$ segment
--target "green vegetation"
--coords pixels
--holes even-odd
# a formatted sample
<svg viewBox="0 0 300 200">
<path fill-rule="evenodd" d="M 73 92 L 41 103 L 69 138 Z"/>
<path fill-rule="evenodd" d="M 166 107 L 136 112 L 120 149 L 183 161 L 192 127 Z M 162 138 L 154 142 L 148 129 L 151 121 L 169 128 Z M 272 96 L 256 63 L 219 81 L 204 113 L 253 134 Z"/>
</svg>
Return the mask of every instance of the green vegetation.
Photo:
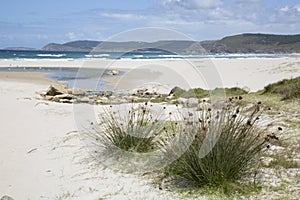
<svg viewBox="0 0 300 200">
<path fill-rule="evenodd" d="M 265 130 L 257 127 L 256 124 L 262 112 L 262 108 L 260 104 L 256 104 L 251 108 L 244 110 L 241 106 L 240 102 L 235 102 L 231 100 L 226 105 L 221 111 L 208 108 L 198 113 L 190 113 L 188 118 L 182 123 L 184 134 L 190 135 L 194 139 L 191 145 L 187 147 L 187 151 L 178 159 L 174 162 L 166 169 L 166 173 L 171 174 L 188 181 L 197 187 L 209 186 L 222 188 L 226 191 L 230 189 L 225 186 L 234 184 L 253 170 L 259 162 L 260 155 L 267 147 L 270 140 L 279 139 L 274 135 L 266 135 Z M 203 145 L 206 138 L 216 142 L 214 146 L 211 142 L 207 148 L 212 149 L 202 156 L 199 153 Z M 169 154 L 177 153 L 170 151 Z M 186 146 L 186 143 L 181 144 Z"/>
<path fill-rule="evenodd" d="M 298 163 L 295 162 L 290 159 L 287 158 L 283 155 L 276 155 L 272 156 L 273 158 L 273 160 L 271 161 L 269 166 L 267 167 L 273 168 L 277 168 L 282 167 L 286 169 L 293 168 L 298 168 L 300 167 Z"/>
<path fill-rule="evenodd" d="M 107 149 L 116 147 L 123 150 L 133 152 L 149 152 L 155 148 L 155 140 L 156 136 L 162 132 L 163 127 L 158 119 L 159 115 L 153 116 L 150 111 L 150 107 L 148 103 L 145 103 L 136 107 L 134 105 L 128 110 L 119 111 L 121 110 L 114 111 L 112 106 L 107 110 L 103 111 L 105 112 L 100 115 L 100 124 L 99 124 L 102 128 L 98 134 L 94 135 L 99 142 L 100 140 Z"/>
<path fill-rule="evenodd" d="M 212 91 L 212 93 L 217 93 L 222 91 L 223 89 L 227 97 L 231 97 L 243 95 L 247 94 L 249 93 L 245 90 L 237 87 L 234 87 L 230 88 L 217 88 Z"/>
<path fill-rule="evenodd" d="M 297 53 L 300 49 L 300 35 L 281 35 L 261 34 L 242 34 L 226 37 L 216 42 L 225 46 L 227 51 L 236 52 L 253 52 L 258 53 L 289 52 L 292 50 Z"/>
<path fill-rule="evenodd" d="M 166 154 L 166 158 L 170 158 L 178 153 L 177 150 L 168 148 L 168 143 L 179 135 L 186 135 L 192 142 L 180 141 L 180 145 L 186 145 L 186 151 L 180 156 L 174 162 L 164 169 L 165 173 L 186 181 L 197 188 L 206 188 L 204 187 L 217 188 L 227 195 L 238 192 L 245 192 L 246 185 L 239 183 L 239 181 L 251 174 L 259 162 L 260 155 L 267 147 L 270 141 L 279 139 L 273 134 L 266 134 L 265 130 L 256 126 L 257 122 L 263 111 L 263 109 L 260 103 L 256 104 L 251 107 L 244 108 L 242 98 L 238 99 L 230 99 L 223 106 L 223 108 L 212 108 L 204 102 L 202 111 L 189 111 L 185 114 L 178 108 L 180 118 L 176 118 L 172 121 L 165 118 L 161 121 L 162 114 L 161 110 L 155 113 L 151 111 L 152 106 L 148 103 L 133 104 L 131 108 L 126 111 L 119 109 L 115 110 L 110 106 L 105 112 L 100 115 L 100 124 L 103 130 L 94 135 L 95 139 L 108 149 L 116 147 L 129 152 L 136 152 L 141 153 L 150 152 L 158 148 L 163 149 Z M 201 149 L 202 146 L 209 149 L 205 154 Z M 205 143 L 206 138 L 216 143 Z M 173 117 L 173 112 L 168 114 Z"/>
<path fill-rule="evenodd" d="M 198 98 L 198 99 L 210 97 L 210 94 L 222 92 L 224 91 L 226 95 L 227 96 L 231 97 L 233 96 L 237 96 L 247 94 L 248 92 L 240 88 L 236 87 L 231 87 L 233 88 L 217 88 L 211 91 L 200 88 L 189 89 L 188 91 L 183 90 L 179 90 L 174 93 L 174 97 L 177 98 L 181 97 L 184 98 Z"/>
<path fill-rule="evenodd" d="M 209 97 L 209 92 L 210 91 L 199 88 L 194 88 L 196 89 L 191 89 L 187 91 L 185 90 L 179 90 L 174 93 L 174 97 L 177 98 L 181 97 L 182 98 L 200 98 L 198 99 L 202 98 Z"/>
<path fill-rule="evenodd" d="M 298 98 L 300 77 L 293 79 L 280 81 L 265 87 L 264 91 L 249 93 L 239 88 L 224 88 L 227 97 L 239 97 L 243 94 L 242 98 L 231 98 L 219 107 L 214 107 L 205 101 L 199 104 L 200 111 L 190 108 L 181 109 L 180 104 L 177 108 L 179 115 L 169 113 L 173 118 L 162 118 L 162 111 L 153 112 L 151 103 L 134 103 L 126 112 L 110 107 L 100 115 L 100 125 L 103 129 L 93 136 L 96 140 L 96 146 L 101 142 L 107 149 L 114 147 L 130 152 L 144 153 L 162 149 L 179 135 L 185 135 L 191 139 L 191 143 L 183 142 L 179 145 L 186 145 L 186 151 L 167 167 L 162 170 L 164 178 L 173 177 L 177 180 L 171 183 L 172 190 L 188 197 L 203 195 L 208 198 L 233 199 L 239 199 L 240 194 L 245 198 L 251 195 L 255 195 L 265 189 L 256 173 L 260 173 L 264 170 L 272 170 L 276 171 L 294 169 L 300 167 L 295 155 L 298 155 L 299 147 L 296 136 L 300 134 L 298 123 L 300 101 L 288 100 Z M 175 91 L 174 98 L 184 97 L 188 98 L 193 97 L 202 98 L 209 97 L 210 91 L 199 88 L 186 91 L 182 90 Z M 274 133 L 274 129 L 270 132 L 266 130 L 275 125 L 276 129 L 280 126 L 285 130 L 289 128 L 293 136 L 287 140 L 283 139 L 291 135 L 280 134 L 280 140 Z M 200 156 L 199 151 L 205 142 L 209 138 L 216 143 L 211 143 L 206 147 L 212 149 L 204 156 Z M 260 159 L 262 155 L 274 159 L 265 165 Z M 165 148 L 166 156 L 176 154 L 176 150 Z M 271 145 L 280 146 L 280 152 L 270 149 L 266 151 Z M 178 182 L 186 184 L 184 188 L 176 187 Z M 272 126 L 262 120 L 265 116 Z M 216 88 L 213 92 L 220 92 L 223 88 Z M 162 97 L 158 102 L 164 101 L 166 97 Z M 292 115 L 291 119 L 286 115 Z M 285 97 L 280 101 L 281 96 Z"/>
<path fill-rule="evenodd" d="M 204 186 L 200 188 L 191 189 L 187 191 L 188 190 L 178 190 L 177 188 L 177 192 L 183 196 L 184 198 L 197 199 L 197 197 L 201 196 L 206 198 L 207 199 L 214 200 L 218 199 L 222 200 L 243 199 L 249 199 L 246 197 L 252 197 L 250 196 L 255 195 L 262 191 L 262 187 L 260 183 L 252 184 L 251 184 L 250 184 L 228 183 L 228 184 L 221 186 L 223 187 L 208 186 Z"/>
<path fill-rule="evenodd" d="M 221 40 L 222 43 L 225 43 L 234 47 L 241 47 L 236 45 L 239 45 L 237 44 L 244 45 L 256 44 L 265 45 L 275 45 L 292 44 L 296 43 L 300 41 L 300 35 L 283 35 L 263 34 L 240 34 L 242 35 L 238 35 L 226 37 Z"/>
<path fill-rule="evenodd" d="M 163 51 L 178 54 L 203 54 L 203 52 L 233 53 L 300 53 L 300 35 L 281 35 L 259 34 L 242 34 L 226 37 L 220 40 L 210 41 L 204 41 L 200 42 L 196 41 L 188 41 L 174 40 L 150 42 L 113 42 L 107 41 L 103 42 L 97 41 L 74 41 L 62 44 L 51 43 L 43 47 L 43 50 L 58 51 L 79 51 L 90 52 L 94 50 L 94 53 L 109 52 L 117 52 L 122 53 L 131 52 L 133 49 L 137 51 Z M 99 44 L 99 48 L 94 49 Z"/>
<path fill-rule="evenodd" d="M 298 78 L 289 79 L 285 79 L 275 83 L 267 85 L 264 89 L 264 93 L 263 94 L 271 93 L 272 94 L 277 94 L 282 95 L 282 100 L 285 100 L 295 98 L 300 98 L 300 77 L 296 77 Z"/>
</svg>

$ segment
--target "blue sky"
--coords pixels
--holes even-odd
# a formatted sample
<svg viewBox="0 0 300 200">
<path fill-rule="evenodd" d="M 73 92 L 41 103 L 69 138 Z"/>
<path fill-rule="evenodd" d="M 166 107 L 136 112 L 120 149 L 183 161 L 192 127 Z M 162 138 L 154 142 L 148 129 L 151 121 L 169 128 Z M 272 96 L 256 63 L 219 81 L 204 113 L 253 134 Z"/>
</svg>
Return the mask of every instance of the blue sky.
<svg viewBox="0 0 300 200">
<path fill-rule="evenodd" d="M 203 40 L 218 39 L 228 35 L 253 32 L 281 34 L 300 34 L 300 1 L 298 0 L 222 0 L 9 0 L 1 1 L 0 14 L 0 48 L 9 47 L 22 46 L 40 48 L 46 44 L 52 42 L 62 43 L 74 40 L 86 39 L 97 40 L 105 40 L 121 32 L 137 28 L 152 27 L 157 27 L 175 30 L 183 33 L 195 40 Z"/>
</svg>

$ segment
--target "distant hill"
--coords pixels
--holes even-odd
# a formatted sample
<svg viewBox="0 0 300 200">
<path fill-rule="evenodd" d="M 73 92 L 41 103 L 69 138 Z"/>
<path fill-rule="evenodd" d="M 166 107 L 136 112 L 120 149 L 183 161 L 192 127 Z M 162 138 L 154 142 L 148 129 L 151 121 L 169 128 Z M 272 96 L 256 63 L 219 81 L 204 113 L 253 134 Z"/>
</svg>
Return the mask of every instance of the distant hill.
<svg viewBox="0 0 300 200">
<path fill-rule="evenodd" d="M 300 35 L 280 35 L 260 34 L 243 34 L 239 35 L 226 37 L 216 42 L 217 44 L 224 45 L 227 51 L 234 53 L 249 53 L 247 52 L 254 53 L 289 53 L 300 52 Z"/>
<path fill-rule="evenodd" d="M 82 41 L 74 41 L 62 44 L 52 43 L 48 44 L 42 48 L 42 50 L 49 51 L 91 51 L 94 47 L 98 46 L 101 42 L 97 41 L 91 41 L 86 40 Z"/>
<path fill-rule="evenodd" d="M 16 50 L 14 51 L 19 50 L 23 51 L 24 49 L 24 51 L 29 50 L 33 50 L 31 51 L 36 50 L 38 49 L 26 47 L 6 47 L 8 48 L 4 48 L 4 50 Z"/>
<path fill-rule="evenodd" d="M 97 50 L 103 52 L 124 52 L 140 50 L 138 51 L 153 49 L 162 50 L 176 53 L 187 54 L 216 53 L 300 53 L 300 35 L 282 35 L 260 34 L 241 34 L 222 38 L 219 40 L 197 42 L 199 41 L 185 41 L 181 40 L 159 41 L 150 43 L 146 42 L 138 42 L 134 41 L 124 42 L 112 42 L 90 41 L 86 40 L 80 41 L 74 41 L 62 44 L 51 43 L 43 47 L 42 50 L 55 51 L 78 51 L 89 52 L 93 50 Z"/>
<path fill-rule="evenodd" d="M 123 52 L 134 51 L 138 50 L 143 51 L 143 50 L 148 51 L 149 49 L 156 50 L 154 49 L 178 53 L 182 53 L 185 49 L 189 47 L 196 42 L 192 41 L 159 41 L 151 43 L 145 42 L 138 42 L 134 41 L 124 42 L 110 42 L 90 41 L 75 41 L 62 44 L 51 43 L 43 47 L 42 50 L 53 51 L 90 51 L 95 50 L 93 51 L 110 52 Z"/>
</svg>

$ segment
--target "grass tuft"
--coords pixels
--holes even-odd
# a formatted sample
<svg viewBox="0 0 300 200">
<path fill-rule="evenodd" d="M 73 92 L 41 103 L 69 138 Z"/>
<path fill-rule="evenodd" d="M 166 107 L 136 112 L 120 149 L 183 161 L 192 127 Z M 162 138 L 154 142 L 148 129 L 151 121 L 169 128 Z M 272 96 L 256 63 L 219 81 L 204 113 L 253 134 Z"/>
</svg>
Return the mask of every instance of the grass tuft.
<svg viewBox="0 0 300 200">
<path fill-rule="evenodd" d="M 147 152 L 155 150 L 155 139 L 162 131 L 163 127 L 159 118 L 161 116 L 158 114 L 153 114 L 150 110 L 150 106 L 148 102 L 136 105 L 134 104 L 128 109 L 119 110 L 121 109 L 117 107 L 115 110 L 113 106 L 111 106 L 99 115 L 101 131 L 97 134 L 99 137 L 99 141 L 107 148 L 118 148 L 130 152 Z"/>
<path fill-rule="evenodd" d="M 261 103 L 246 108 L 242 107 L 241 100 L 234 100 L 230 99 L 221 109 L 216 109 L 207 107 L 198 112 L 192 113 L 181 122 L 182 128 L 179 130 L 184 130 L 190 137 L 194 137 L 192 144 L 187 146 L 187 150 L 180 158 L 175 161 L 166 169 L 166 173 L 188 180 L 196 187 L 210 186 L 215 187 L 224 187 L 240 180 L 251 173 L 259 163 L 259 158 L 261 154 L 268 146 L 269 141 L 278 139 L 275 135 L 271 134 L 267 135 L 265 130 L 257 126 L 257 124 L 263 111 Z M 198 154 L 205 147 L 211 150 L 206 154 Z M 174 152 L 167 152 L 173 155 Z M 184 146 L 186 143 L 182 143 Z"/>
<path fill-rule="evenodd" d="M 282 100 L 286 100 L 296 98 L 300 98 L 300 77 L 296 77 L 298 78 L 289 79 L 285 79 L 275 83 L 265 86 L 263 95 L 264 94 L 269 93 L 282 95 Z"/>
</svg>

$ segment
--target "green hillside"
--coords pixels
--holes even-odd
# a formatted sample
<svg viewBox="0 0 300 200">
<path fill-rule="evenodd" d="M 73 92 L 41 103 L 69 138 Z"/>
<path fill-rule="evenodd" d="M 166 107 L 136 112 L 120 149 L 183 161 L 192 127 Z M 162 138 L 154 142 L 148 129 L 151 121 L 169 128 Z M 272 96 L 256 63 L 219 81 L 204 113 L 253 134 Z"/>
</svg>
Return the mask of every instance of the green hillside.
<svg viewBox="0 0 300 200">
<path fill-rule="evenodd" d="M 120 53 L 133 51 L 147 49 L 145 50 L 154 49 L 162 50 L 182 54 L 191 54 L 214 53 L 219 53 L 223 54 L 230 53 L 300 53 L 300 34 L 296 35 L 282 35 L 260 34 L 242 34 L 226 37 L 220 40 L 206 41 L 198 42 L 200 41 L 188 41 L 176 40 L 149 42 L 132 41 L 124 42 L 89 41 L 85 40 L 79 41 L 74 41 L 62 44 L 51 43 L 42 48 L 43 50 L 58 51 L 92 51 L 96 46 L 98 51 L 107 52 L 120 52 Z"/>
</svg>

